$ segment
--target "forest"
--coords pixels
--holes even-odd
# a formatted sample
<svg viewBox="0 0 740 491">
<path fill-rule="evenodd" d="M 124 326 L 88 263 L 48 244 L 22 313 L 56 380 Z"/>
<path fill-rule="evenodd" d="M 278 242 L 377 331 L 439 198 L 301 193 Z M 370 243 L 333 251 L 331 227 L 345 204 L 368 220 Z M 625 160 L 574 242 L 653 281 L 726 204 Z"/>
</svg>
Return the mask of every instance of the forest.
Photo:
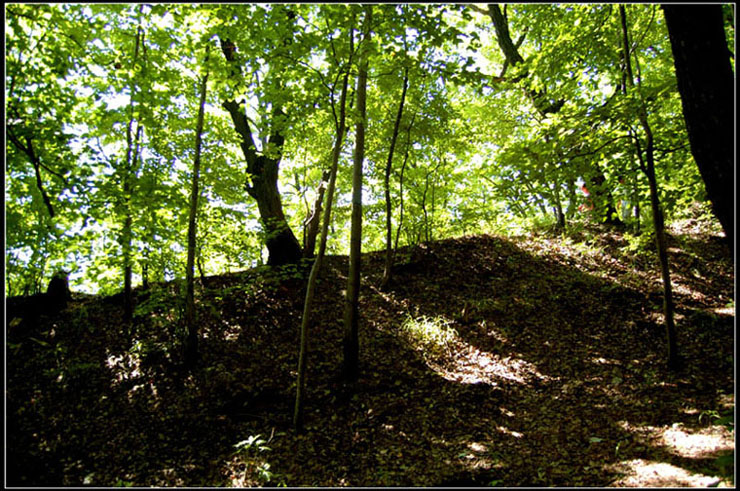
<svg viewBox="0 0 740 491">
<path fill-rule="evenodd" d="M 364 486 L 485 487 L 494 486 L 734 487 L 735 293 L 735 4 L 364 4 L 13 3 L 5 5 L 5 449 L 5 486 Z"/>
</svg>

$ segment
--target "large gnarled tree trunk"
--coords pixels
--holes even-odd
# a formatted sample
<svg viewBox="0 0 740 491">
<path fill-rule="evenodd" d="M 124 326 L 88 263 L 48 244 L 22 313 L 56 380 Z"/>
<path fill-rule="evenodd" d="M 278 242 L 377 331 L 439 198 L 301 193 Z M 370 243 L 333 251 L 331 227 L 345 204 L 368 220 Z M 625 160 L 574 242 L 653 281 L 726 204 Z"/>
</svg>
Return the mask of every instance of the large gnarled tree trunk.
<svg viewBox="0 0 740 491">
<path fill-rule="evenodd" d="M 240 104 L 234 100 L 226 100 L 222 105 L 230 114 L 236 131 L 240 137 L 240 145 L 247 164 L 247 176 L 245 187 L 249 195 L 255 199 L 266 234 L 266 244 L 269 254 L 268 265 L 280 265 L 296 263 L 303 257 L 300 245 L 288 224 L 284 214 L 278 187 L 278 176 L 280 157 L 284 142 L 284 138 L 278 126 L 274 126 L 266 146 L 275 153 L 269 155 L 264 152 L 258 155 L 246 115 Z M 232 65 L 232 77 L 239 77 L 240 73 L 235 58 L 235 46 L 230 40 L 221 39 L 221 47 L 225 57 Z M 275 120 L 284 116 L 280 107 L 276 106 L 272 113 Z"/>
<path fill-rule="evenodd" d="M 723 228 L 732 253 L 734 245 L 734 169 L 734 144 L 735 128 L 733 112 L 735 105 L 733 90 L 734 80 L 722 17 L 722 5 L 663 5 L 664 12 L 672 48 L 676 73 L 691 149 L 704 182 L 715 213 Z"/>
</svg>

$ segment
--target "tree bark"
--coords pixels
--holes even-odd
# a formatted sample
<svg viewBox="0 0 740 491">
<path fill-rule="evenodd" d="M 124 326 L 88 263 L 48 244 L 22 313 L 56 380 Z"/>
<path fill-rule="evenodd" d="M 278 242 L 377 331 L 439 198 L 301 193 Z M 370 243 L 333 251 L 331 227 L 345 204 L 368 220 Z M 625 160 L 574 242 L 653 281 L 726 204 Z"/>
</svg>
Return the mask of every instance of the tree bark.
<svg viewBox="0 0 740 491">
<path fill-rule="evenodd" d="M 512 41 L 508 26 L 507 20 L 497 4 L 488 4 L 488 12 L 494 24 L 498 43 L 505 57 L 508 66 L 514 67 L 524 61 L 519 53 L 517 45 Z M 553 101 L 549 99 L 544 91 L 539 91 L 526 89 L 527 94 L 531 99 L 537 110 L 543 115 L 550 113 L 557 113 L 562 107 L 566 101 L 562 100 Z M 527 72 L 518 76 L 514 81 L 518 81 L 527 77 Z"/>
<path fill-rule="evenodd" d="M 662 5 L 673 52 L 675 68 L 691 150 L 702 177 L 715 214 L 722 225 L 731 254 L 734 249 L 734 216 L 735 212 L 734 193 L 734 140 L 735 132 L 734 115 L 735 101 L 733 92 L 734 80 L 723 22 L 722 5 Z"/>
<path fill-rule="evenodd" d="M 358 119 L 356 125 L 356 137 L 353 167 L 351 227 L 348 281 L 345 306 L 344 323 L 344 356 L 343 375 L 346 381 L 355 382 L 359 375 L 359 342 L 358 335 L 359 313 L 359 298 L 361 259 L 362 205 L 362 170 L 365 146 L 366 92 L 369 60 L 369 43 L 371 35 L 372 5 L 368 4 L 365 8 L 365 17 L 363 21 L 363 36 L 357 82 L 357 109 Z"/>
<path fill-rule="evenodd" d="M 23 145 L 18 138 L 13 132 L 10 126 L 8 126 L 6 132 L 9 139 L 16 147 L 27 155 L 34 168 L 37 189 L 39 190 L 43 201 L 51 218 L 55 218 L 55 212 L 50 199 L 44 187 L 40 172 L 41 162 L 33 147 L 32 138 L 26 135 L 25 137 L 26 145 Z"/>
<path fill-rule="evenodd" d="M 222 106 L 230 114 L 236 131 L 240 138 L 240 145 L 247 164 L 247 178 L 245 184 L 246 191 L 256 201 L 266 236 L 265 242 L 269 252 L 268 264 L 277 266 L 297 263 L 303 255 L 300 245 L 288 224 L 284 214 L 278 187 L 278 177 L 280 158 L 284 142 L 280 129 L 275 125 L 268 141 L 267 145 L 277 152 L 277 157 L 272 158 L 264 154 L 258 155 L 246 115 L 235 99 L 222 102 Z M 227 39 L 221 39 L 221 46 L 224 56 L 231 64 L 231 78 L 240 79 L 240 71 L 237 64 L 234 43 Z M 274 120 L 282 118 L 284 115 L 280 107 L 275 107 L 273 114 Z"/>
<path fill-rule="evenodd" d="M 184 351 L 184 365 L 189 368 L 194 367 L 198 359 L 198 332 L 194 296 L 194 276 L 196 249 L 196 241 L 197 229 L 196 224 L 199 189 L 199 178 L 201 158 L 202 139 L 208 75 L 207 70 L 201 83 L 199 106 L 197 118 L 195 140 L 195 151 L 191 189 L 188 232 L 186 278 L 186 290 L 185 313 L 186 335 Z M 207 47 L 204 65 L 207 66 L 208 56 L 208 49 Z"/>
<path fill-rule="evenodd" d="M 391 138 L 389 152 L 385 168 L 384 181 L 386 216 L 386 247 L 384 273 L 381 282 L 381 288 L 386 288 L 391 279 L 391 271 L 393 258 L 392 237 L 392 224 L 391 220 L 392 212 L 392 206 L 390 192 L 390 176 L 392 168 L 393 155 L 398 137 L 408 85 L 408 66 L 404 71 L 404 76 L 401 97 L 397 113 Z"/>
</svg>

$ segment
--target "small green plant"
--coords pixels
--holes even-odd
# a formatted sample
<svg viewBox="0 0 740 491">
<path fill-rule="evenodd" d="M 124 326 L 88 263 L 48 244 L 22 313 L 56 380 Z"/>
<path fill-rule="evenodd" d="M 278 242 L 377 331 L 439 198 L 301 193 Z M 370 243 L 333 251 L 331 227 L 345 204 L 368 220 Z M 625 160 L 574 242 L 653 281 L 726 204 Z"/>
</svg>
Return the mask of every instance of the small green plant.
<svg viewBox="0 0 740 491">
<path fill-rule="evenodd" d="M 705 410 L 700 413 L 699 418 L 700 424 L 703 418 L 708 417 L 714 420 L 714 424 L 723 426 L 730 431 L 734 431 L 734 415 L 733 410 L 726 411 L 721 414 L 716 410 Z"/>
<path fill-rule="evenodd" d="M 245 482 L 248 482 L 247 477 L 250 473 L 257 478 L 257 480 L 263 483 L 270 483 L 277 477 L 270 469 L 270 464 L 258 455 L 272 449 L 268 446 L 269 441 L 264 440 L 259 435 L 252 435 L 234 445 L 235 448 L 234 455 L 240 455 L 246 465 L 244 473 Z"/>
<path fill-rule="evenodd" d="M 626 233 L 624 236 L 628 244 L 623 247 L 623 251 L 636 256 L 640 256 L 653 253 L 655 246 L 655 238 L 653 233 L 648 232 L 637 235 Z"/>
<path fill-rule="evenodd" d="M 451 344 L 457 337 L 457 333 L 447 320 L 441 317 L 431 317 L 423 316 L 416 318 L 408 316 L 402 325 L 402 330 L 406 332 L 411 338 L 412 342 L 419 347 L 423 348 L 425 356 L 429 354 L 436 357 L 442 356 L 446 354 L 450 354 L 451 348 Z"/>
<path fill-rule="evenodd" d="M 242 454 L 252 452 L 262 452 L 272 450 L 266 444 L 267 442 L 259 437 L 262 435 L 251 435 L 246 439 L 241 441 L 234 445 L 236 449 L 234 454 Z"/>
</svg>

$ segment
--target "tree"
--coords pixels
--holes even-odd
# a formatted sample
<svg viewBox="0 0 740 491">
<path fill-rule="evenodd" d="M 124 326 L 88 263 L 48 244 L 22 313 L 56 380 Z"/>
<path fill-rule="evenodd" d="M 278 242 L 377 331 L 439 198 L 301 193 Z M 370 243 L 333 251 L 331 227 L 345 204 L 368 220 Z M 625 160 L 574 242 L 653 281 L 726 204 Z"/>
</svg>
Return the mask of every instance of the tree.
<svg viewBox="0 0 740 491">
<path fill-rule="evenodd" d="M 224 101 L 222 105 L 230 115 L 240 139 L 240 146 L 247 164 L 247 177 L 244 188 L 257 203 L 266 233 L 266 245 L 269 251 L 268 264 L 276 266 L 295 263 L 303 256 L 299 243 L 286 220 L 277 184 L 280 160 L 285 139 L 282 133 L 281 122 L 285 116 L 279 104 L 274 105 L 272 113 L 273 121 L 272 131 L 267 142 L 267 149 L 263 149 L 262 154 L 258 154 L 247 117 L 239 102 L 232 99 Z M 221 39 L 221 48 L 225 58 L 231 65 L 231 77 L 236 79 L 236 87 L 240 84 L 241 73 L 236 55 L 237 51 L 235 43 L 229 39 Z"/>
<path fill-rule="evenodd" d="M 352 382 L 356 381 L 359 374 L 359 340 L 358 336 L 359 312 L 360 268 L 362 221 L 362 169 L 364 157 L 367 79 L 369 60 L 372 18 L 372 5 L 366 5 L 365 10 L 365 17 L 363 21 L 363 37 L 361 42 L 356 94 L 357 100 L 357 118 L 355 134 L 355 147 L 352 180 L 352 212 L 350 246 L 348 282 L 345 300 L 344 327 L 344 357 L 343 374 L 346 380 Z"/>
<path fill-rule="evenodd" d="M 336 131 L 335 142 L 332 154 L 332 162 L 328 177 L 329 181 L 326 196 L 327 203 L 323 210 L 323 216 L 321 222 L 321 230 L 318 253 L 310 272 L 307 285 L 300 331 L 300 345 L 298 369 L 298 377 L 293 419 L 294 428 L 297 432 L 301 431 L 303 423 L 303 408 L 305 397 L 305 390 L 308 346 L 308 331 L 311 324 L 312 308 L 317 281 L 325 253 L 331 215 L 331 211 L 335 189 L 339 161 L 346 129 L 346 104 L 350 70 L 352 63 L 354 27 L 354 18 L 353 16 L 348 27 L 349 39 L 349 53 L 343 76 L 340 99 L 338 105 L 339 112 L 335 127 Z M 320 208 L 316 207 L 317 213 Z"/>
<path fill-rule="evenodd" d="M 529 80 L 530 73 L 526 63 L 519 50 L 527 34 L 526 29 L 515 44 L 512 40 L 508 25 L 508 18 L 506 14 L 506 5 L 503 12 L 498 4 L 489 4 L 487 11 L 494 25 L 497 40 L 500 48 L 505 57 L 505 62 L 498 80 L 502 80 L 509 67 L 520 68 L 511 81 L 522 83 L 525 87 L 525 91 L 538 113 L 543 117 L 559 113 L 565 104 L 565 99 L 561 98 L 552 99 L 544 88 L 537 88 L 536 83 Z M 594 164 L 587 172 L 592 186 L 592 190 L 600 208 L 602 218 L 605 223 L 616 224 L 621 224 L 614 205 L 614 201 L 611 191 L 603 185 L 608 182 L 598 164 Z M 555 213 L 559 226 L 564 227 L 566 218 L 557 205 Z M 482 13 L 487 13 L 479 7 L 473 5 L 474 9 Z M 559 185 L 555 183 L 555 195 Z"/>
<path fill-rule="evenodd" d="M 655 142 L 651 126 L 649 122 L 645 102 L 638 86 L 634 84 L 631 62 L 629 32 L 627 24 L 626 10 L 624 5 L 620 5 L 619 10 L 622 32 L 622 49 L 627 86 L 637 92 L 637 117 L 644 133 L 644 149 L 640 138 L 633 129 L 629 131 L 633 137 L 640 166 L 648 180 L 656 243 L 664 289 L 664 295 L 663 308 L 665 320 L 667 348 L 667 364 L 670 369 L 677 369 L 679 362 L 677 349 L 672 290 L 665 232 L 664 218 L 660 203 L 658 187 L 655 170 Z"/>
<path fill-rule="evenodd" d="M 126 130 L 126 142 L 124 166 L 122 170 L 122 192 L 123 198 L 124 220 L 122 235 L 124 278 L 124 322 L 130 322 L 133 314 L 132 283 L 132 224 L 133 220 L 132 199 L 134 192 L 133 180 L 137 170 L 137 165 L 140 154 L 140 146 L 142 127 L 135 113 L 136 107 L 136 81 L 132 78 L 130 82 L 129 113 L 129 118 Z M 138 24 L 132 59 L 132 70 L 136 70 L 137 64 L 144 68 L 145 62 L 139 61 L 145 51 L 145 44 L 144 33 L 141 24 Z M 143 15 L 144 4 L 139 6 L 139 16 Z M 134 122 L 136 122 L 136 130 L 134 131 Z"/>
<path fill-rule="evenodd" d="M 385 204 L 386 210 L 386 246 L 384 270 L 381 287 L 387 286 L 391 279 L 391 271 L 393 259 L 392 234 L 392 224 L 391 222 L 392 208 L 390 192 L 390 179 L 395 148 L 399 133 L 400 126 L 408 85 L 408 70 L 407 66 L 404 70 L 403 88 L 389 148 L 385 169 L 384 178 Z"/>
<path fill-rule="evenodd" d="M 186 335 L 184 353 L 184 362 L 186 366 L 192 367 L 198 359 L 198 334 L 196 314 L 194 299 L 194 267 L 196 251 L 196 237 L 197 233 L 196 218 L 198 207 L 199 185 L 202 140 L 208 75 L 207 67 L 200 88 L 200 98 L 195 135 L 195 150 L 190 200 L 188 232 L 186 278 L 185 318 L 186 330 Z M 208 46 L 203 64 L 208 65 Z"/>
<path fill-rule="evenodd" d="M 74 165 L 81 153 L 70 146 L 73 136 L 67 126 L 76 120 L 81 103 L 74 90 L 63 78 L 78 70 L 89 26 L 78 26 L 59 5 L 32 5 L 16 4 L 6 6 L 6 127 L 5 208 L 6 230 L 6 294 L 28 294 L 40 292 L 44 280 L 53 270 L 59 254 L 70 253 L 74 238 L 67 231 L 84 213 L 76 203 L 70 203 L 67 197 L 90 177 L 90 168 Z"/>
<path fill-rule="evenodd" d="M 734 247 L 734 175 L 735 165 L 733 147 L 736 130 L 733 114 L 735 103 L 733 94 L 734 78 L 723 22 L 722 5 L 662 5 L 669 34 L 682 106 L 692 152 L 706 187 L 713 209 L 723 228 L 731 253 Z"/>
</svg>

